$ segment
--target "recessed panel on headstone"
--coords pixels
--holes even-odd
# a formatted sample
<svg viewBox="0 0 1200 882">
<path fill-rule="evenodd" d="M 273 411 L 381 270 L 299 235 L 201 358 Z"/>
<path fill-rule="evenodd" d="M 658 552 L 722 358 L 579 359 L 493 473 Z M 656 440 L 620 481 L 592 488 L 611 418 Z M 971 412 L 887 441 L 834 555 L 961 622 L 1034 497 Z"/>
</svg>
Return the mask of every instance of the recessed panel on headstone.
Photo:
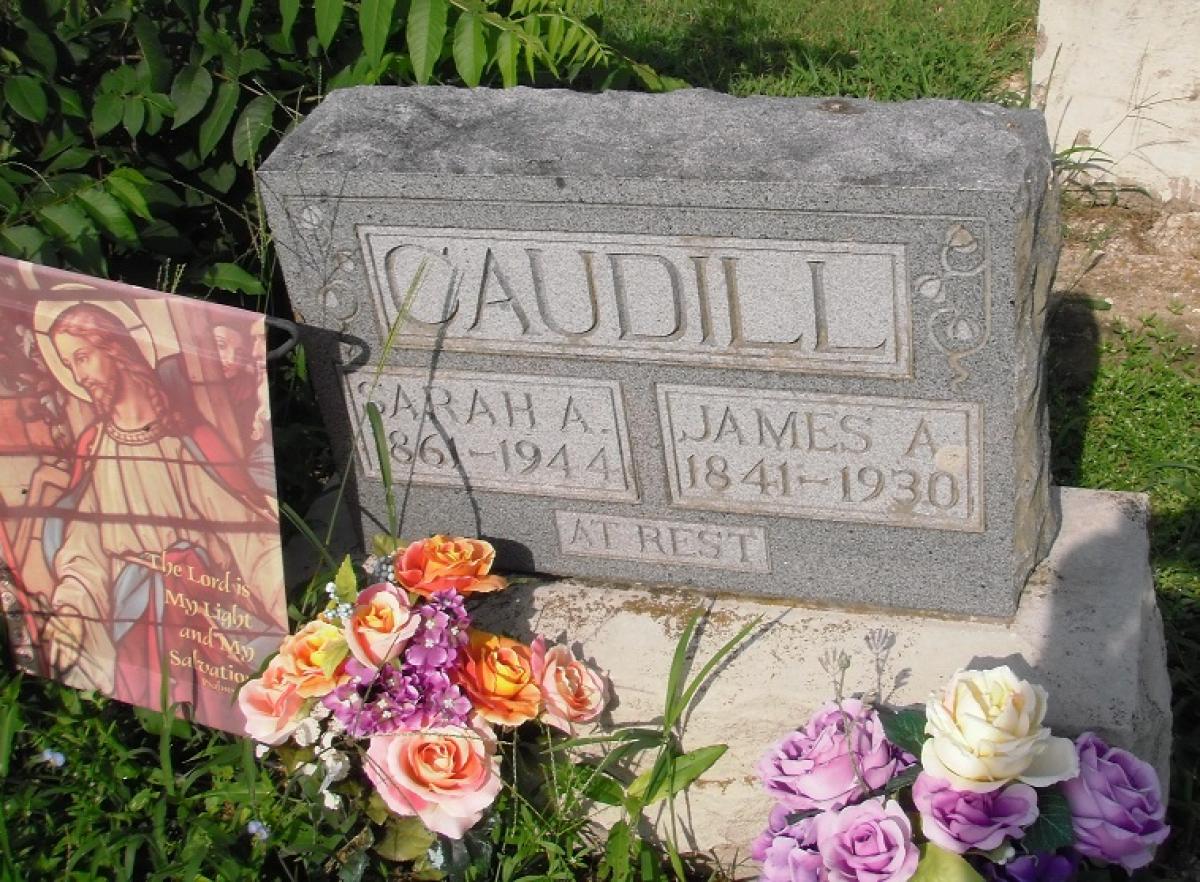
<svg viewBox="0 0 1200 882">
<path fill-rule="evenodd" d="M 737 99 L 696 90 L 662 95 L 364 87 L 333 93 L 261 167 L 260 181 L 292 300 L 308 331 L 309 360 L 337 451 L 354 468 L 365 533 L 389 527 L 380 455 L 388 456 L 400 536 L 442 532 L 485 536 L 538 572 L 654 582 L 808 602 L 906 608 L 953 614 L 1008 616 L 1057 527 L 1049 504 L 1045 412 L 1040 379 L 1046 297 L 1057 244 L 1044 121 L 1033 112 L 938 100 L 890 105 L 844 100 Z M 364 418 L 369 402 L 379 410 L 379 437 Z"/>
</svg>

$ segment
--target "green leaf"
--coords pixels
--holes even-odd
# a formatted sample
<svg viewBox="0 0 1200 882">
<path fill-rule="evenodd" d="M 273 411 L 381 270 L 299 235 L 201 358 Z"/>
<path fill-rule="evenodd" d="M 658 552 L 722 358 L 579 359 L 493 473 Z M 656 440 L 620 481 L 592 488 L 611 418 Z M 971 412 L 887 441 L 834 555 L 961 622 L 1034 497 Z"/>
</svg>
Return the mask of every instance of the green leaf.
<svg viewBox="0 0 1200 882">
<path fill-rule="evenodd" d="M 47 175 L 61 171 L 72 171 L 80 168 L 87 164 L 95 155 L 91 150 L 81 147 L 71 147 L 61 152 L 43 171 Z"/>
<path fill-rule="evenodd" d="M 151 88 L 155 91 L 164 91 L 170 79 L 171 64 L 159 39 L 157 26 L 144 14 L 140 14 L 133 20 L 133 30 L 149 72 Z"/>
<path fill-rule="evenodd" d="M 758 626 L 760 619 L 756 617 L 746 624 L 715 653 L 710 657 L 690 683 L 678 701 L 664 720 L 664 728 L 670 728 L 687 711 L 699 689 L 704 685 L 712 671 Z"/>
<path fill-rule="evenodd" d="M 894 794 L 905 788 L 914 784 L 921 771 L 920 765 L 914 765 L 890 779 L 884 785 L 883 792 L 888 795 Z"/>
<path fill-rule="evenodd" d="M 910 708 L 896 711 L 886 708 L 878 708 L 887 738 L 893 744 L 919 758 L 925 741 L 926 714 L 924 708 Z"/>
<path fill-rule="evenodd" d="M 270 95 L 259 95 L 249 102 L 243 110 L 234 127 L 233 136 L 233 160 L 239 165 L 244 165 L 253 160 L 263 139 L 271 130 L 275 99 Z"/>
<path fill-rule="evenodd" d="M 291 40 L 291 33 L 298 15 L 300 4 L 300 0 L 279 0 L 279 6 L 281 18 L 281 34 L 286 38 L 290 45 Z"/>
<path fill-rule="evenodd" d="M 406 38 L 415 78 L 419 84 L 427 84 L 440 56 L 447 29 L 447 0 L 413 0 L 409 10 L 407 21 Z"/>
<path fill-rule="evenodd" d="M 664 731 L 668 731 L 682 713 L 682 707 L 679 701 L 684 684 L 683 678 L 686 661 L 693 634 L 702 614 L 698 610 L 688 621 L 676 644 L 666 686 L 666 702 L 664 710 Z"/>
<path fill-rule="evenodd" d="M 400 546 L 399 540 L 395 537 L 384 534 L 376 534 L 372 537 L 371 548 L 372 554 L 380 557 L 389 555 L 396 551 Z"/>
<path fill-rule="evenodd" d="M 477 15 L 470 13 L 463 13 L 456 22 L 453 46 L 453 56 L 456 68 L 465 83 L 471 87 L 478 87 L 486 60 L 486 45 L 482 22 Z"/>
<path fill-rule="evenodd" d="M 145 105 L 140 95 L 131 95 L 126 98 L 122 122 L 124 127 L 131 137 L 136 137 L 141 130 L 145 119 Z"/>
<path fill-rule="evenodd" d="M 382 837 L 374 844 L 374 851 L 386 860 L 393 861 L 412 861 L 426 853 L 435 840 L 435 836 L 415 817 L 397 818 L 393 817 L 388 820 Z"/>
<path fill-rule="evenodd" d="M 8 210 L 12 211 L 17 209 L 20 203 L 20 198 L 16 190 L 12 187 L 10 183 L 4 179 L 0 177 L 0 206 Z"/>
<path fill-rule="evenodd" d="M 9 683 L 4 695 L 4 708 L 3 715 L 0 719 L 0 780 L 8 776 L 12 745 L 16 733 L 23 728 L 23 722 L 18 694 L 22 680 L 21 676 L 16 676 Z"/>
<path fill-rule="evenodd" d="M 339 27 L 343 14 L 344 0 L 316 0 L 315 6 L 317 39 L 323 49 L 328 49 Z"/>
<path fill-rule="evenodd" d="M 220 141 L 231 121 L 236 110 L 239 94 L 239 87 L 236 82 L 226 81 L 221 84 L 217 91 L 217 96 L 212 109 L 201 126 L 199 134 L 198 151 L 202 159 L 208 156 Z"/>
<path fill-rule="evenodd" d="M 363 48 L 372 66 L 377 68 L 383 56 L 392 23 L 396 0 L 362 0 L 359 10 L 359 25 L 362 38 Z"/>
<path fill-rule="evenodd" d="M 352 603 L 356 600 L 358 593 L 358 582 L 356 573 L 350 556 L 346 555 L 341 562 L 333 580 L 336 591 L 336 598 L 339 602 Z"/>
<path fill-rule="evenodd" d="M 628 797 L 638 800 L 646 806 L 684 790 L 715 763 L 728 749 L 727 745 L 720 744 L 703 747 L 674 758 L 671 776 L 658 776 L 658 780 L 652 784 L 653 769 L 639 775 L 629 786 L 626 791 Z"/>
<path fill-rule="evenodd" d="M 54 88 L 59 100 L 59 105 L 63 115 L 83 119 L 87 117 L 82 100 L 78 92 L 68 87 L 55 84 Z"/>
<path fill-rule="evenodd" d="M 387 805 L 377 791 L 372 790 L 368 799 L 364 812 L 371 821 L 376 824 L 381 825 L 385 824 L 389 818 L 393 817 Z"/>
<path fill-rule="evenodd" d="M 623 882 L 628 878 L 630 870 L 630 856 L 631 834 L 628 823 L 622 819 L 610 828 L 605 850 L 604 862 L 610 870 L 613 882 Z"/>
<path fill-rule="evenodd" d="M 5 242 L 5 251 L 11 254 L 15 254 L 23 258 L 32 258 L 41 250 L 48 240 L 46 235 L 34 226 L 22 224 L 8 227 L 0 227 L 0 238 Z"/>
<path fill-rule="evenodd" d="M 43 224 L 50 232 L 58 238 L 68 241 L 74 241 L 79 239 L 94 228 L 85 214 L 73 205 L 64 203 L 58 203 L 42 207 L 37 213 Z"/>
<path fill-rule="evenodd" d="M 197 173 L 200 179 L 218 193 L 227 193 L 235 183 L 237 174 L 236 166 L 231 162 L 226 162 L 216 167 L 209 166 L 202 169 Z"/>
<path fill-rule="evenodd" d="M 1065 797 L 1057 788 L 1038 790 L 1038 818 L 1026 831 L 1020 842 L 1021 847 L 1030 853 L 1043 852 L 1051 852 L 1073 844 L 1075 840 L 1069 805 Z"/>
<path fill-rule="evenodd" d="M 366 412 L 372 431 L 380 471 L 380 475 L 385 491 L 385 504 L 387 513 L 389 534 L 394 535 L 398 532 L 398 518 L 392 478 L 392 466 L 390 449 L 380 410 L 377 404 L 373 401 L 366 404 Z"/>
<path fill-rule="evenodd" d="M 46 75 L 46 80 L 53 80 L 57 67 L 57 55 L 53 41 L 29 19 L 22 19 L 20 25 L 26 36 L 24 47 L 26 56 L 35 62 Z"/>
<path fill-rule="evenodd" d="M 982 877 L 962 856 L 943 849 L 931 843 L 920 846 L 920 857 L 916 872 L 908 882 L 983 882 Z"/>
<path fill-rule="evenodd" d="M 210 265 L 201 276 L 200 281 L 204 284 L 227 291 L 255 296 L 263 296 L 266 292 L 260 280 L 235 264 L 223 262 Z"/>
<path fill-rule="evenodd" d="M 207 69 L 199 65 L 188 65 L 177 74 L 171 87 L 170 98 L 175 108 L 173 116 L 174 120 L 172 128 L 178 128 L 199 114 L 207 102 L 213 90 L 212 76 Z"/>
<path fill-rule="evenodd" d="M 136 215 L 146 220 L 153 220 L 146 201 L 137 183 L 122 173 L 133 170 L 125 169 L 117 169 L 104 179 L 104 185 L 106 189 Z"/>
<path fill-rule="evenodd" d="M 326 677 L 332 677 L 337 669 L 349 654 L 349 647 L 342 639 L 328 642 L 322 651 L 319 665 Z"/>
<path fill-rule="evenodd" d="M 121 122 L 124 110 L 124 102 L 122 96 L 112 93 L 105 93 L 95 98 L 92 110 L 92 130 L 97 137 L 101 136 L 112 130 Z"/>
<path fill-rule="evenodd" d="M 610 774 L 585 764 L 578 765 L 586 774 L 583 787 L 583 794 L 593 801 L 606 805 L 619 806 L 623 804 L 625 797 L 625 790 L 624 785 Z"/>
<path fill-rule="evenodd" d="M 503 86 L 507 88 L 515 87 L 518 83 L 518 57 L 520 49 L 519 41 L 513 32 L 506 30 L 498 36 L 496 50 L 496 62 L 501 74 Z"/>
<path fill-rule="evenodd" d="M 249 36 L 247 29 L 249 20 L 254 4 L 254 0 L 242 0 L 238 12 L 238 24 L 239 30 L 243 36 Z"/>
<path fill-rule="evenodd" d="M 103 230 L 121 243 L 132 246 L 137 244 L 138 238 L 134 227 L 120 202 L 98 185 L 76 193 L 76 199 Z"/>
<path fill-rule="evenodd" d="M 4 96 L 12 110 L 23 118 L 32 122 L 39 123 L 43 121 L 48 109 L 47 97 L 41 84 L 36 78 L 25 75 L 16 75 L 7 77 L 4 86 Z"/>
</svg>

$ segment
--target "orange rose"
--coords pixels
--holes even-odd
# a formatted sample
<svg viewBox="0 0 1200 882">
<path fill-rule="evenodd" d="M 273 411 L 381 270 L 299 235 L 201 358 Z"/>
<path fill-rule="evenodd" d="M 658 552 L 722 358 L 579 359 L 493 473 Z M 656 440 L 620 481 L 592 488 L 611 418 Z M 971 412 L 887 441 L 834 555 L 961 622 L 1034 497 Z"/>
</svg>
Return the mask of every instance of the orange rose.
<svg viewBox="0 0 1200 882">
<path fill-rule="evenodd" d="M 480 716 L 492 723 L 514 726 L 535 718 L 539 712 L 542 696 L 535 674 L 542 668 L 540 640 L 532 648 L 511 639 L 472 629 L 470 641 L 464 650 L 456 676 L 457 680 Z"/>
<path fill-rule="evenodd" d="M 545 651 L 543 665 L 539 678 L 545 705 L 542 718 L 547 724 L 569 733 L 572 729 L 572 724 L 592 721 L 603 711 L 608 699 L 608 683 L 603 676 L 576 658 L 567 646 L 557 645 Z"/>
<path fill-rule="evenodd" d="M 340 628 L 321 619 L 317 619 L 308 623 L 296 633 L 283 639 L 277 660 L 281 667 L 280 678 L 296 686 L 300 696 L 307 698 L 324 696 L 330 692 L 346 678 L 343 672 L 345 660 L 349 652 L 345 638 Z"/>
<path fill-rule="evenodd" d="M 507 586 L 506 580 L 498 576 L 489 574 L 495 555 L 495 549 L 485 541 L 436 535 L 430 538 L 411 543 L 396 554 L 394 566 L 396 581 L 410 591 L 426 597 L 437 591 L 453 589 L 463 594 L 497 591 Z"/>
<path fill-rule="evenodd" d="M 296 686 L 284 679 L 282 666 L 277 659 L 270 663 L 262 677 L 248 680 L 238 692 L 238 703 L 246 720 L 244 731 L 253 739 L 268 745 L 277 745 L 283 743 L 297 727 L 299 712 L 305 703 Z"/>
<path fill-rule="evenodd" d="M 362 664 L 376 668 L 398 657 L 419 626 L 421 619 L 413 614 L 407 593 L 393 585 L 382 583 L 366 587 L 358 596 L 352 613 L 343 626 L 343 633 L 351 655 Z"/>
<path fill-rule="evenodd" d="M 371 737 L 364 765 L 365 772 L 390 810 L 400 816 L 417 816 L 429 830 L 458 840 L 480 820 L 485 810 L 491 805 L 502 786 L 494 736 L 486 725 L 477 722 L 472 728 L 444 727 Z"/>
</svg>

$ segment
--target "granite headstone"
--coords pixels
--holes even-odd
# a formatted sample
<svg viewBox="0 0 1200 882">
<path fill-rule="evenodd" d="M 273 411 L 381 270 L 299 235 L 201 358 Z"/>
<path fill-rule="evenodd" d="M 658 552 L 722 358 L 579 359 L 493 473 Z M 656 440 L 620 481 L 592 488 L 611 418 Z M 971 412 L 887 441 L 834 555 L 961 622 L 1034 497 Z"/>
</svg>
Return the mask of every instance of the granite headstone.
<svg viewBox="0 0 1200 882">
<path fill-rule="evenodd" d="M 694 89 L 663 95 L 372 87 L 333 92 L 259 169 L 260 184 L 293 304 L 307 332 L 310 367 L 341 458 L 353 462 L 365 533 L 389 526 L 381 466 L 364 408 L 376 402 L 389 448 L 400 536 L 452 533 L 489 537 L 524 569 L 562 575 L 681 584 L 738 594 L 965 615 L 1011 617 L 1029 572 L 1047 551 L 1058 524 L 1048 494 L 1047 429 L 1041 379 L 1044 321 L 1058 233 L 1045 122 L 1036 112 L 941 100 L 883 105 L 859 100 L 735 98 Z"/>
</svg>

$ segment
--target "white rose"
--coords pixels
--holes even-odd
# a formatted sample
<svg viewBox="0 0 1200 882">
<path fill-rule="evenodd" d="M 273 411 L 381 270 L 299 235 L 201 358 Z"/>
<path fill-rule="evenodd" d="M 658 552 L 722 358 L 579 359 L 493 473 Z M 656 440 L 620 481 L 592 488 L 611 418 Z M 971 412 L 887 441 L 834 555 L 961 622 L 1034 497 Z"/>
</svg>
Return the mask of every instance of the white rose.
<svg viewBox="0 0 1200 882">
<path fill-rule="evenodd" d="M 932 695 L 927 705 L 926 734 L 931 736 L 923 745 L 921 763 L 927 773 L 951 782 L 955 788 L 978 792 L 994 791 L 1015 779 L 1038 788 L 1078 776 L 1078 757 L 1070 739 L 1052 737 L 1049 728 L 1042 726 L 1048 696 L 1043 688 L 1018 679 L 1006 665 L 986 671 L 958 671 L 939 695 Z"/>
</svg>

